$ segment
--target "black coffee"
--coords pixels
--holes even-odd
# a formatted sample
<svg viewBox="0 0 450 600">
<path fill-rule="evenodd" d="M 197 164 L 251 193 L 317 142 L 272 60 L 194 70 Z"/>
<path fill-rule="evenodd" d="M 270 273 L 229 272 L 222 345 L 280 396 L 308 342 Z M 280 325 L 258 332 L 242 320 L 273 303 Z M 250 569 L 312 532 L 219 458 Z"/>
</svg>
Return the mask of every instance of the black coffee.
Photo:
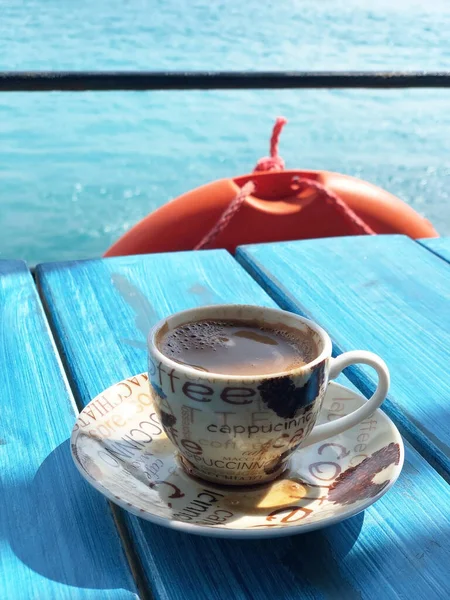
<svg viewBox="0 0 450 600">
<path fill-rule="evenodd" d="M 309 336 L 298 330 L 261 324 L 254 322 L 230 320 L 202 320 L 183 325 L 163 334 L 159 346 L 164 355 L 182 364 L 188 365 L 200 370 L 214 373 L 232 375 L 258 375 L 284 372 L 311 362 L 317 355 L 317 349 L 311 333 Z"/>
</svg>

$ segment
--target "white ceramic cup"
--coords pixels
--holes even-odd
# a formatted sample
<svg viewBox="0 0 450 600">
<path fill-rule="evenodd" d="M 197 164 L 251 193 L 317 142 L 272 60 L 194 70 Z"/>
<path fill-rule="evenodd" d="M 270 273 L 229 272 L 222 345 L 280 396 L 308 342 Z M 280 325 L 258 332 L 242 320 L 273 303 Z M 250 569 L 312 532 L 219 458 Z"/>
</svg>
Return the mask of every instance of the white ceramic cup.
<svg viewBox="0 0 450 600">
<path fill-rule="evenodd" d="M 182 465 L 192 475 L 220 484 L 243 485 L 262 483 L 276 478 L 286 469 L 289 457 L 301 446 L 310 445 L 339 434 L 366 419 L 380 406 L 387 394 L 389 386 L 389 372 L 383 360 L 369 351 L 350 351 L 332 359 L 332 344 L 329 336 L 319 325 L 295 314 L 277 309 L 246 305 L 215 305 L 196 308 L 174 314 L 157 323 L 150 332 L 148 340 L 149 356 L 148 373 L 157 411 L 166 434 L 178 450 Z M 317 347 L 317 355 L 309 364 L 284 372 L 253 376 L 215 374 L 202 371 L 173 360 L 162 353 L 160 341 L 166 332 L 190 322 L 209 319 L 213 320 L 256 321 L 267 326 L 285 326 L 298 330 L 300 336 L 312 337 Z M 361 407 L 349 414 L 320 425 L 315 425 L 329 381 L 337 377 L 343 369 L 357 362 L 373 367 L 378 375 L 378 386 L 372 397 Z"/>
</svg>

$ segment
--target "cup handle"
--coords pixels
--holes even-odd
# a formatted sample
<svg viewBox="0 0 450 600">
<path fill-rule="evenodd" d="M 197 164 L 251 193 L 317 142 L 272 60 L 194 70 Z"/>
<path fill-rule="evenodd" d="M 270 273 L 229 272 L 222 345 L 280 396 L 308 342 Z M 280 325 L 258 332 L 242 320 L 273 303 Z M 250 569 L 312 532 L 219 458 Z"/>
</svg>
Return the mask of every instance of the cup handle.
<svg viewBox="0 0 450 600">
<path fill-rule="evenodd" d="M 347 415 L 328 423 L 315 426 L 307 438 L 303 447 L 319 442 L 348 430 L 367 418 L 380 406 L 385 399 L 389 389 L 390 377 L 388 368 L 384 361 L 377 355 L 371 352 L 365 351 L 350 351 L 331 359 L 329 375 L 329 379 L 334 379 L 340 374 L 342 370 L 351 365 L 358 363 L 365 364 L 374 368 L 378 375 L 378 383 L 376 391 L 364 405 Z"/>
</svg>

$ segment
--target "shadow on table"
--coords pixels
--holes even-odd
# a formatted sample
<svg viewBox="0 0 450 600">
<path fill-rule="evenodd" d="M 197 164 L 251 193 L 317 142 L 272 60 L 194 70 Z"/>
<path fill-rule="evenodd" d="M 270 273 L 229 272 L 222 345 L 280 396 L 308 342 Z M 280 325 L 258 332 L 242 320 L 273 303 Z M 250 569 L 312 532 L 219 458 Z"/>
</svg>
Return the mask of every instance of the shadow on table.
<svg viewBox="0 0 450 600">
<path fill-rule="evenodd" d="M 146 564 L 152 564 L 152 574 L 160 574 L 150 580 L 155 598 L 167 591 L 167 582 L 170 582 L 171 597 L 200 600 L 226 598 L 230 600 L 246 600 L 256 598 L 275 598 L 279 600 L 298 598 L 344 598 L 348 600 L 361 600 L 361 595 L 347 578 L 343 564 L 346 555 L 350 552 L 358 538 L 364 521 L 364 513 L 360 513 L 347 521 L 315 532 L 278 538 L 247 540 L 229 540 L 204 537 L 171 531 L 126 515 L 126 522 L 133 527 L 139 526 L 141 540 L 146 539 Z"/>
<path fill-rule="evenodd" d="M 68 439 L 47 457 L 30 483 L 10 489 L 2 497 L 15 515 L 8 519 L 6 535 L 14 552 L 26 566 L 47 578 L 71 586 L 96 589 L 127 589 L 133 593 L 133 582 L 124 565 L 124 555 L 112 524 L 109 503 L 88 485 L 79 474 L 72 461 Z M 349 552 L 358 537 L 364 518 L 363 512 L 345 523 L 333 526 L 321 531 L 284 538 L 239 541 L 205 538 L 174 532 L 128 516 L 127 519 L 141 524 L 146 531 L 150 528 L 155 539 L 154 552 L 161 551 L 156 561 L 165 560 L 174 550 L 182 562 L 189 557 L 182 571 L 191 560 L 194 571 L 206 556 L 223 556 L 223 560 L 239 565 L 238 555 L 244 553 L 242 564 L 249 564 L 249 555 L 256 561 L 253 577 L 258 576 L 262 566 L 257 564 L 262 552 L 271 560 L 281 561 L 283 568 L 296 573 L 295 577 L 306 577 L 311 583 L 322 578 L 324 565 L 327 564 L 327 576 L 338 577 L 339 567 L 332 553 L 333 539 L 339 537 L 340 559 Z M 172 560 L 165 567 L 169 571 L 174 568 L 173 577 L 179 576 Z M 343 589 L 349 599 L 351 589 Z"/>
<path fill-rule="evenodd" d="M 134 584 L 112 519 L 109 503 L 88 485 L 78 473 L 71 459 L 69 440 L 65 440 L 47 457 L 30 483 L 8 489 L 2 496 L 2 502 L 6 502 L 12 515 L 4 522 L 5 528 L 4 537 L 8 538 L 12 549 L 21 561 L 34 571 L 49 579 L 80 588 L 128 590 L 135 595 Z"/>
</svg>

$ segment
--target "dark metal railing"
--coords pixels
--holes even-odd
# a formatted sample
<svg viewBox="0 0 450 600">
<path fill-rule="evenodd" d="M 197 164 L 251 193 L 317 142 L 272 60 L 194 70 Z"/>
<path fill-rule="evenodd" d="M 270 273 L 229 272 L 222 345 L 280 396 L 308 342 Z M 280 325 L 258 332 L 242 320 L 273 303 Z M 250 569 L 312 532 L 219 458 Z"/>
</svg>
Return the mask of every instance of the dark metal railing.
<svg viewBox="0 0 450 600">
<path fill-rule="evenodd" d="M 142 90 L 215 90 L 248 89 L 295 89 L 322 88 L 347 89 L 368 88 L 372 89 L 427 88 L 450 88 L 450 72 L 225 72 L 89 72 L 0 72 L 0 92 L 83 91 Z"/>
</svg>

